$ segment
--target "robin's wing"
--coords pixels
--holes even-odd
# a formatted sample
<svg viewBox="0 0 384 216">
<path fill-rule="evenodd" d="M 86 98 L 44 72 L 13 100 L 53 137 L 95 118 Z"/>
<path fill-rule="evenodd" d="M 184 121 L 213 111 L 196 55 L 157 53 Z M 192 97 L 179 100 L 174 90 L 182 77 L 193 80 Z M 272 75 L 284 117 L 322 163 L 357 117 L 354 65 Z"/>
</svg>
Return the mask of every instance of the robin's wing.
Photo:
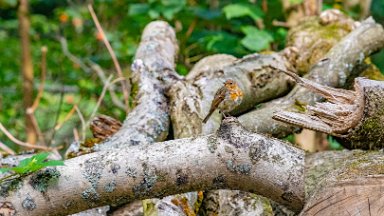
<svg viewBox="0 0 384 216">
<path fill-rule="evenodd" d="M 212 102 L 210 110 L 214 111 L 218 106 L 225 98 L 225 95 L 227 90 L 225 86 L 224 86 L 220 88 L 216 93 Z"/>
<path fill-rule="evenodd" d="M 217 91 L 211 104 L 210 110 L 208 114 L 204 119 L 203 121 L 205 124 L 211 115 L 222 101 L 225 99 L 226 87 L 224 86 Z"/>
</svg>

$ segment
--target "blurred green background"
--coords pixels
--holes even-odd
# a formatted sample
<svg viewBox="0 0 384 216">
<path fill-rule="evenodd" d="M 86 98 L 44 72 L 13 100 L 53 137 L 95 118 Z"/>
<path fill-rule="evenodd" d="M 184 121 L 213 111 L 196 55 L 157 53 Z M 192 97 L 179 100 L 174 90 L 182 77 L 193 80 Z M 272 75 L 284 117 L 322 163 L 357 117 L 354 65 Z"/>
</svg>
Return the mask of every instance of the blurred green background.
<svg viewBox="0 0 384 216">
<path fill-rule="evenodd" d="M 227 53 L 239 57 L 250 53 L 271 50 L 278 50 L 284 47 L 287 28 L 272 25 L 273 20 L 284 22 L 286 18 L 281 0 L 225 0 L 221 1 L 215 0 L 150 0 L 134 1 L 112 0 L 94 0 L 93 4 L 97 15 L 125 73 L 129 74 L 129 67 L 138 45 L 143 27 L 152 20 L 160 19 L 168 21 L 176 30 L 180 48 L 177 66 L 178 73 L 185 75 L 194 64 L 203 57 L 215 53 Z M 103 83 L 97 74 L 89 66 L 94 63 L 100 66 L 107 77 L 111 74 L 116 74 L 111 58 L 97 31 L 87 8 L 88 1 L 72 0 L 65 1 L 53 0 L 30 0 L 30 19 L 31 23 L 30 36 L 35 79 L 35 95 L 40 82 L 41 46 L 48 46 L 47 65 L 47 76 L 43 97 L 36 112 L 36 117 L 47 142 L 57 145 L 70 143 L 73 138 L 73 127 L 80 128 L 79 117 L 75 114 L 55 133 L 53 127 L 62 120 L 76 103 L 86 119 L 90 115 L 103 88 Z M 25 139 L 24 118 L 25 110 L 22 103 L 22 78 L 20 70 L 20 46 L 17 14 L 18 0 L 0 0 L 0 122 L 14 135 L 21 140 Z M 323 9 L 334 8 L 340 9 L 355 19 L 361 19 L 362 9 L 358 6 L 347 8 L 342 0 L 323 0 Z M 107 94 L 98 112 L 123 120 L 126 112 L 113 104 L 111 96 Z M 384 0 L 372 0 L 370 12 L 378 22 L 384 23 Z M 384 71 L 384 54 L 375 54 L 374 61 Z M 0 132 L 0 140 L 16 149 L 12 142 Z M 60 41 L 66 40 L 69 53 L 65 53 Z M 303 0 L 287 0 L 292 4 L 300 4 Z M 75 62 L 69 58 L 70 53 L 80 61 Z M 121 91 L 117 88 L 117 97 L 122 98 Z"/>
</svg>

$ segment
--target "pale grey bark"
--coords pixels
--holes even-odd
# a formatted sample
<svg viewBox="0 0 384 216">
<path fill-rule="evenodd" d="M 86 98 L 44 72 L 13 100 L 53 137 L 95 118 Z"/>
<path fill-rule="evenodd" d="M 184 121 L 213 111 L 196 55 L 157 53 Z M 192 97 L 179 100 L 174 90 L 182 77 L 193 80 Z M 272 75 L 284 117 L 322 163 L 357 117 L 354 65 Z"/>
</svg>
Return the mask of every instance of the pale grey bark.
<svg viewBox="0 0 384 216">
<path fill-rule="evenodd" d="M 7 195 L 1 196 L 0 202 L 9 202 L 16 209 L 16 215 L 63 215 L 106 204 L 115 205 L 145 198 L 158 197 L 184 192 L 206 189 L 218 189 L 223 188 L 254 192 L 274 200 L 287 206 L 296 211 L 300 211 L 304 203 L 304 152 L 281 141 L 249 132 L 243 129 L 235 119 L 227 119 L 216 134 L 200 137 L 182 139 L 169 141 L 152 145 L 144 145 L 98 152 L 67 160 L 64 167 L 52 168 L 31 175 L 21 181 L 16 191 L 8 191 Z M 44 186 L 38 179 L 43 173 L 47 179 L 54 177 L 48 173 L 55 174 L 56 180 Z"/>
<path fill-rule="evenodd" d="M 384 47 L 384 32 L 383 27 L 370 18 L 362 22 L 360 26 L 355 29 L 332 48 L 325 57 L 328 61 L 321 61 L 310 70 L 309 74 L 305 76 L 308 79 L 320 84 L 335 87 L 342 87 L 346 82 L 351 72 L 356 65 L 363 62 L 366 57 L 378 50 Z M 272 117 L 275 112 L 286 110 L 287 111 L 297 111 L 297 106 L 311 104 L 321 100 L 321 97 L 313 93 L 309 93 L 305 88 L 297 86 L 286 96 L 263 104 L 259 109 L 245 114 L 239 117 L 240 122 L 249 130 L 261 133 L 266 133 L 281 137 L 285 136 L 295 131 L 295 127 L 273 120 Z"/>
<path fill-rule="evenodd" d="M 202 120 L 208 114 L 212 100 L 217 90 L 222 86 L 226 79 L 232 78 L 237 83 L 244 93 L 244 97 L 242 103 L 231 113 L 234 115 L 242 113 L 255 107 L 256 104 L 278 97 L 287 93 L 293 85 L 292 81 L 284 74 L 271 67 L 273 66 L 282 69 L 290 68 L 294 64 L 296 53 L 294 48 L 287 48 L 280 52 L 267 55 L 255 54 L 246 56 L 228 64 L 217 64 L 208 60 L 202 60 L 207 67 L 215 68 L 215 70 L 208 70 L 203 67 L 198 66 L 194 71 L 190 78 L 184 81 L 179 81 L 174 84 L 169 92 L 170 98 L 171 116 L 174 136 L 178 138 L 187 137 L 200 134 L 209 134 L 215 132 L 220 125 L 222 115 L 217 111 L 212 115 L 206 124 L 202 124 Z"/>
<path fill-rule="evenodd" d="M 143 32 L 141 42 L 135 56 L 135 60 L 132 66 L 132 72 L 135 83 L 138 83 L 138 91 L 136 99 L 137 106 L 127 115 L 121 130 L 114 135 L 106 142 L 97 146 L 96 150 L 103 150 L 113 148 L 117 148 L 125 146 L 156 142 L 164 140 L 168 134 L 170 124 L 168 102 L 164 94 L 165 89 L 174 81 L 180 79 L 174 69 L 175 65 L 175 58 L 178 51 L 178 47 L 174 31 L 168 23 L 160 21 L 156 21 L 147 25 Z"/>
</svg>

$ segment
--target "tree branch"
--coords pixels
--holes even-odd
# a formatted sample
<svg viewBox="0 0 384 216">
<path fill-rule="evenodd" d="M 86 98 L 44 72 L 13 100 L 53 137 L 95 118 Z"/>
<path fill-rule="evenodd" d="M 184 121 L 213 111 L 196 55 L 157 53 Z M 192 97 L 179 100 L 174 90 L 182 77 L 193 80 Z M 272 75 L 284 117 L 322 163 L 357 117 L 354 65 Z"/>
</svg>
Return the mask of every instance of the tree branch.
<svg viewBox="0 0 384 216">
<path fill-rule="evenodd" d="M 58 167 L 55 171 L 51 168 L 41 173 L 54 172 L 58 179 L 47 186 L 43 192 L 38 190 L 40 182 L 32 180 L 42 174 L 36 173 L 24 179 L 17 192 L 7 191 L 7 195 L 1 195 L 0 202 L 9 202 L 16 209 L 17 215 L 64 215 L 107 204 L 114 204 L 152 197 L 161 197 L 177 193 L 205 189 L 217 189 L 222 188 L 249 191 L 265 196 L 288 206 L 296 211 L 300 211 L 304 203 L 304 152 L 276 139 L 271 139 L 261 135 L 251 133 L 243 129 L 235 119 L 226 119 L 217 134 L 195 138 L 174 140 L 140 147 L 98 152 L 67 160 L 64 167 Z"/>
<path fill-rule="evenodd" d="M 355 65 L 362 63 L 365 58 L 380 49 L 384 47 L 384 31 L 382 26 L 376 23 L 370 18 L 361 23 L 359 27 L 354 30 L 338 43 L 329 51 L 325 57 L 328 61 L 320 62 L 312 68 L 306 78 L 320 84 L 335 87 L 340 87 L 344 85 L 351 72 Z M 320 96 L 310 93 L 304 87 L 296 86 L 287 96 L 265 103 L 258 109 L 240 116 L 239 120 L 248 130 L 272 134 L 275 136 L 283 137 L 295 131 L 295 127 L 273 120 L 272 119 L 273 114 L 282 110 L 291 111 L 297 111 L 297 106 L 301 104 L 313 104 L 321 100 Z"/>
<path fill-rule="evenodd" d="M 109 149 L 113 147 L 120 147 L 162 141 L 167 137 L 169 128 L 169 117 L 167 100 L 164 95 L 165 89 L 176 80 L 180 79 L 174 69 L 174 60 L 178 50 L 174 31 L 166 22 L 156 21 L 147 25 L 143 33 L 140 45 L 136 53 L 135 60 L 132 66 L 133 79 L 137 82 L 139 88 L 136 99 L 138 104 L 128 115 L 120 131 L 119 131 L 107 141 L 100 145 L 96 146 L 96 150 Z M 118 143 L 113 140 L 120 140 Z"/>
<path fill-rule="evenodd" d="M 121 69 L 120 65 L 114 52 L 99 22 L 95 12 L 91 4 L 88 4 L 88 8 L 98 31 L 99 32 L 101 33 L 102 37 L 102 39 L 111 57 L 116 69 L 117 75 L 118 73 L 119 78 L 123 78 L 124 76 Z M 129 99 L 131 89 L 131 85 L 130 84 L 129 79 L 127 80 L 121 80 L 123 94 L 127 112 L 130 110 Z"/>
<path fill-rule="evenodd" d="M 242 103 L 232 114 L 236 115 L 251 109 L 258 103 L 283 95 L 289 91 L 293 85 L 292 81 L 285 75 L 270 66 L 275 65 L 280 68 L 292 67 L 294 63 L 296 53 L 294 48 L 287 48 L 281 52 L 268 55 L 255 54 L 246 56 L 241 59 L 228 61 L 229 57 L 225 56 L 208 57 L 202 60 L 192 71 L 191 74 L 185 82 L 179 81 L 174 84 L 168 94 L 170 98 L 171 116 L 173 128 L 174 136 L 178 138 L 194 136 L 200 134 L 210 134 L 217 130 L 221 121 L 221 114 L 215 112 L 205 125 L 201 121 L 209 111 L 212 100 L 217 89 L 221 87 L 226 79 L 230 78 L 236 81 L 244 93 L 244 98 Z M 221 60 L 213 62 L 212 58 Z"/>
</svg>

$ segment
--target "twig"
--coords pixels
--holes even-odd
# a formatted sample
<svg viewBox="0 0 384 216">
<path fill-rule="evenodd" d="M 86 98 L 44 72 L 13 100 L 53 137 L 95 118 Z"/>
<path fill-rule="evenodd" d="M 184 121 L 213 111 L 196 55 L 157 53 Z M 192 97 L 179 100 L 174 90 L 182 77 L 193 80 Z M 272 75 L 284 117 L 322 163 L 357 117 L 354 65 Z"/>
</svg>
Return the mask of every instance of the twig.
<svg viewBox="0 0 384 216">
<path fill-rule="evenodd" d="M 96 113 L 105 95 L 106 91 L 109 87 L 117 82 L 121 82 L 120 81 L 125 79 L 126 78 L 122 77 L 116 79 L 111 82 L 110 81 L 112 77 L 112 75 L 110 75 L 106 81 L 106 84 L 104 86 L 101 94 L 93 111 L 89 119 L 85 124 L 86 128 L 89 125 Z"/>
<path fill-rule="evenodd" d="M 0 148 L 2 149 L 7 153 L 11 155 L 15 155 L 16 153 L 10 148 L 6 145 L 0 141 Z"/>
<path fill-rule="evenodd" d="M 65 56 L 67 56 L 71 61 L 80 66 L 80 68 L 86 72 L 90 72 L 90 69 L 78 58 L 69 51 L 68 46 L 67 39 L 62 36 L 60 36 L 59 39 L 59 41 L 61 45 L 62 50 Z"/>
<path fill-rule="evenodd" d="M 66 38 L 65 38 L 61 36 L 59 39 L 62 49 L 63 52 L 66 57 L 74 63 L 80 66 L 81 69 L 87 73 L 91 73 L 91 70 L 94 70 L 99 77 L 103 82 L 104 86 L 106 79 L 105 74 L 104 72 L 99 65 L 89 60 L 87 62 L 89 63 L 90 67 L 84 63 L 81 59 L 70 52 L 68 48 L 68 44 Z M 119 100 L 112 87 L 111 87 L 107 90 L 109 90 L 112 100 L 112 101 L 115 105 L 121 109 L 126 109 L 126 106 Z"/>
<path fill-rule="evenodd" d="M 32 124 L 36 131 L 40 142 L 43 146 L 46 146 L 46 144 L 44 136 L 41 131 L 39 126 L 38 125 L 36 118 L 34 114 L 35 113 L 30 113 L 32 114 L 27 114 L 30 116 Z"/>
<path fill-rule="evenodd" d="M 6 176 L 0 179 L 0 183 L 1 183 L 6 180 L 12 177 L 19 175 L 20 174 L 14 173 L 13 174 Z"/>
<path fill-rule="evenodd" d="M 101 94 L 98 100 L 96 105 L 93 110 L 89 118 L 89 120 L 87 123 L 88 126 L 88 123 L 92 118 L 93 120 L 93 118 L 97 111 L 104 97 L 107 90 L 110 85 L 110 80 L 112 79 L 113 75 L 110 75 L 106 81 Z"/>
<path fill-rule="evenodd" d="M 95 71 L 98 76 L 102 81 L 105 86 L 106 84 L 106 80 L 105 73 L 99 65 L 89 60 L 88 62 L 90 65 L 91 69 Z M 125 105 L 119 100 L 114 90 L 113 85 L 108 85 L 108 90 L 110 94 L 112 101 L 114 104 L 116 106 L 122 109 L 125 109 Z"/>
<path fill-rule="evenodd" d="M 73 107 L 64 118 L 64 120 L 56 125 L 54 128 L 55 131 L 59 130 L 66 121 L 74 114 L 75 110 L 75 107 L 78 105 L 74 105 Z"/>
<path fill-rule="evenodd" d="M 40 83 L 37 96 L 36 97 L 34 101 L 32 106 L 29 109 L 28 107 L 27 113 L 33 113 L 36 109 L 38 106 L 44 91 L 44 88 L 46 76 L 46 61 L 47 47 L 45 46 L 44 45 L 41 49 L 42 54 L 41 61 L 41 74 Z"/>
<path fill-rule="evenodd" d="M 121 68 L 114 52 L 102 28 L 100 24 L 93 8 L 91 4 L 88 4 L 88 8 L 98 31 L 102 36 L 103 41 L 106 47 L 110 54 L 114 64 L 119 77 L 124 77 Z M 122 80 L 121 82 L 122 86 L 122 90 L 123 92 L 127 113 L 129 110 L 129 98 L 131 87 L 130 83 Z"/>
<path fill-rule="evenodd" d="M 0 129 L 11 141 L 20 146 L 26 147 L 28 148 L 44 150 L 49 151 L 52 149 L 44 146 L 39 146 L 24 142 L 21 141 L 17 139 L 0 123 Z"/>
<path fill-rule="evenodd" d="M 78 131 L 76 127 L 74 127 L 73 130 L 74 140 L 77 142 L 79 142 L 80 138 L 79 140 L 79 135 Z"/>
<path fill-rule="evenodd" d="M 40 143 L 42 143 L 46 147 L 46 143 L 43 135 L 40 129 L 35 116 L 34 113 L 38 106 L 43 94 L 44 90 L 45 83 L 46 77 L 46 60 L 47 48 L 48 47 L 44 46 L 41 49 L 42 54 L 41 61 L 41 74 L 40 83 L 37 96 L 36 97 L 31 107 L 30 107 L 26 110 L 26 114 L 30 116 L 31 121 L 34 128 L 37 133 Z"/>
<path fill-rule="evenodd" d="M 75 109 L 81 121 L 82 125 L 82 140 L 84 140 L 86 136 L 85 135 L 86 127 L 86 123 L 83 115 L 77 105 L 75 105 Z"/>
<path fill-rule="evenodd" d="M 272 23 L 273 26 L 279 27 L 290 28 L 291 26 L 286 22 L 279 21 L 277 20 L 273 20 Z"/>
<path fill-rule="evenodd" d="M 50 145 L 52 145 L 53 144 L 56 133 L 56 130 L 54 130 L 54 127 L 57 123 L 59 118 L 62 105 L 63 105 L 64 91 L 61 91 L 60 96 L 59 104 L 58 109 L 56 113 L 55 120 L 53 126 L 52 125 L 53 131 L 51 137 L 49 141 Z M 62 71 L 63 73 L 62 67 L 59 67 L 61 73 Z M 65 86 L 62 86 L 62 90 L 64 87 Z"/>
</svg>

